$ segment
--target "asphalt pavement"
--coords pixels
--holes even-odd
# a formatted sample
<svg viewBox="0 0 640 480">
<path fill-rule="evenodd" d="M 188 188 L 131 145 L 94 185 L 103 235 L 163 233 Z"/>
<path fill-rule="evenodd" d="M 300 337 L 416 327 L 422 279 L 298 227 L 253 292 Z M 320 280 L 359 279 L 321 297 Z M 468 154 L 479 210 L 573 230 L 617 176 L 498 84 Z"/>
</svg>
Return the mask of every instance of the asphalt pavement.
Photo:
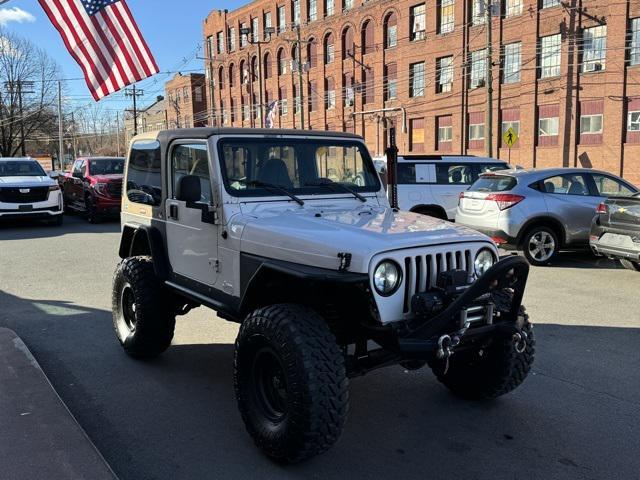
<svg viewBox="0 0 640 480">
<path fill-rule="evenodd" d="M 238 326 L 216 318 L 213 312 L 200 308 L 179 319 L 174 344 L 159 360 L 143 362 L 130 359 L 121 351 L 111 327 L 111 278 L 117 262 L 119 223 L 89 224 L 76 217 L 67 217 L 63 227 L 22 224 L 0 225 L 0 326 L 15 330 L 29 348 L 58 393 L 120 479 L 307 478 L 533 479 L 640 479 L 640 305 L 638 301 L 640 275 L 584 253 L 563 253 L 552 267 L 533 268 L 525 301 L 534 324 L 538 345 L 533 373 L 519 389 L 494 402 L 469 402 L 457 399 L 440 386 L 427 368 L 413 373 L 394 366 L 351 381 L 351 412 L 342 438 L 328 453 L 302 465 L 289 466 L 276 465 L 258 453 L 245 431 L 235 405 L 232 384 L 232 349 Z"/>
</svg>

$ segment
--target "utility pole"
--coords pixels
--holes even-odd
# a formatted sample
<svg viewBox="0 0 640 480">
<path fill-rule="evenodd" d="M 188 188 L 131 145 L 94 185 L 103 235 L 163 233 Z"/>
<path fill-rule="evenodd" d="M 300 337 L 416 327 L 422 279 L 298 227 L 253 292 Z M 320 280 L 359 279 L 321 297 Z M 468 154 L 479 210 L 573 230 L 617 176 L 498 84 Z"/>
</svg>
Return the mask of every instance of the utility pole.
<svg viewBox="0 0 640 480">
<path fill-rule="evenodd" d="M 137 90 L 135 84 L 133 84 L 132 89 L 125 89 L 125 97 L 133 97 L 133 114 L 134 132 L 134 136 L 138 134 L 137 123 L 137 97 L 145 95 L 143 90 Z"/>
<path fill-rule="evenodd" d="M 63 161 L 64 153 L 63 125 L 62 104 L 62 85 L 61 81 L 58 81 L 58 109 L 59 131 L 59 154 L 58 152 L 60 166 L 60 170 L 64 172 L 64 159 Z"/>
<path fill-rule="evenodd" d="M 73 131 L 72 135 L 73 145 L 73 159 L 74 161 L 77 157 L 77 135 L 76 137 L 77 130 L 75 120 L 74 112 L 72 111 L 71 115 L 71 119 Z"/>
<path fill-rule="evenodd" d="M 299 107 L 300 129 L 304 130 L 304 107 L 303 84 L 303 71 L 302 54 L 302 50 L 301 45 L 302 45 L 300 24 L 298 23 L 296 26 L 297 46 L 298 66 L 298 89 Z"/>
<path fill-rule="evenodd" d="M 486 78 L 487 86 L 486 125 L 487 134 L 486 135 L 486 151 L 488 157 L 493 157 L 493 76 L 492 65 L 493 67 L 492 56 L 493 49 L 492 42 L 492 0 L 485 0 L 485 19 L 486 41 Z"/>
</svg>

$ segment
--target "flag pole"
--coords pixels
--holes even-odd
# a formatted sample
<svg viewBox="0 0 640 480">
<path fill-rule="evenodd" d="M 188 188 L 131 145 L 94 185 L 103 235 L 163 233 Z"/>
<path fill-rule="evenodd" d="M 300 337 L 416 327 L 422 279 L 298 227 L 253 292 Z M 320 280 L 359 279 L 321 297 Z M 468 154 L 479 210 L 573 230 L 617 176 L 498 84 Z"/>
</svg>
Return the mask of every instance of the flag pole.
<svg viewBox="0 0 640 480">
<path fill-rule="evenodd" d="M 62 101 L 62 83 L 59 79 L 58 84 L 58 109 L 59 131 L 59 156 L 60 170 L 64 172 L 63 148 L 64 150 L 63 129 Z"/>
</svg>

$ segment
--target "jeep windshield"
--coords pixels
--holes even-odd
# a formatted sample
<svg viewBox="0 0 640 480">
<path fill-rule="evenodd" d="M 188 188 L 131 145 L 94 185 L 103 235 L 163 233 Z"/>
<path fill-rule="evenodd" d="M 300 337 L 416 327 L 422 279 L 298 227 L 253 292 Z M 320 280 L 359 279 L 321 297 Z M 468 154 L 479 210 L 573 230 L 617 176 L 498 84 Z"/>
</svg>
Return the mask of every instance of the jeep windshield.
<svg viewBox="0 0 640 480">
<path fill-rule="evenodd" d="M 89 172 L 90 170 L 91 175 L 103 175 L 122 174 L 124 170 L 124 159 L 98 159 L 89 161 L 90 167 Z"/>
<path fill-rule="evenodd" d="M 35 161 L 0 161 L 0 177 L 10 177 L 31 176 L 36 177 L 47 176 L 40 164 Z"/>
<path fill-rule="evenodd" d="M 218 145 L 225 187 L 230 194 L 236 196 L 266 196 L 278 194 L 270 185 L 279 187 L 294 195 L 348 195 L 377 192 L 381 187 L 375 168 L 367 150 L 361 142 L 307 138 L 233 138 L 221 139 Z"/>
</svg>

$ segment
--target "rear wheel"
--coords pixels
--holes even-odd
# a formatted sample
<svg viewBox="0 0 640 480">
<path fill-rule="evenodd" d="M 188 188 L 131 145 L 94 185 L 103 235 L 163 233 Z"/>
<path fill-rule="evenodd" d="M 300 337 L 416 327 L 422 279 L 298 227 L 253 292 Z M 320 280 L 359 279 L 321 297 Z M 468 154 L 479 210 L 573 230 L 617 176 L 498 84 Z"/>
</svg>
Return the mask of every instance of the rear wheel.
<svg viewBox="0 0 640 480">
<path fill-rule="evenodd" d="M 113 324 L 118 340 L 128 354 L 137 358 L 149 358 L 154 357 L 165 351 L 170 345 L 174 334 L 175 320 L 175 311 L 171 299 L 171 294 L 156 276 L 151 258 L 139 256 L 125 259 L 118 266 L 114 275 L 112 295 L 112 304 Z"/>
<path fill-rule="evenodd" d="M 243 322 L 235 344 L 234 383 L 239 409 L 247 430 L 258 447 L 268 456 L 278 461 L 297 462 L 319 454 L 330 448 L 340 436 L 346 417 L 348 406 L 348 383 L 343 356 L 335 338 L 320 315 L 306 307 L 290 304 L 279 304 L 256 310 Z"/>
<path fill-rule="evenodd" d="M 551 228 L 543 226 L 538 226 L 530 229 L 523 238 L 522 245 L 523 252 L 525 257 L 530 264 L 536 266 L 543 266 L 548 264 L 557 253 L 559 249 L 559 243 L 557 234 Z"/>
<path fill-rule="evenodd" d="M 627 269 L 640 272 L 640 262 L 633 261 L 624 259 L 620 259 L 620 263 Z"/>
</svg>

